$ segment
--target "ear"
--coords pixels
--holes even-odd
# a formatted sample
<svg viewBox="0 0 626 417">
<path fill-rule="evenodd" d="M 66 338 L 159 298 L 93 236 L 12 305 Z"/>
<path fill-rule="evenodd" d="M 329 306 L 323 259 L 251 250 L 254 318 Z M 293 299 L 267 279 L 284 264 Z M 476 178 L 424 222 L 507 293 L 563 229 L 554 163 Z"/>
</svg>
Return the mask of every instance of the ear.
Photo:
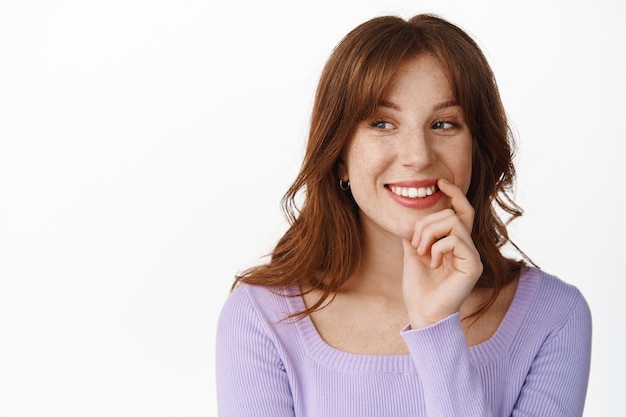
<svg viewBox="0 0 626 417">
<path fill-rule="evenodd" d="M 339 159 L 337 163 L 337 176 L 345 181 L 349 181 L 349 177 L 347 168 L 345 164 L 342 159 Z"/>
</svg>

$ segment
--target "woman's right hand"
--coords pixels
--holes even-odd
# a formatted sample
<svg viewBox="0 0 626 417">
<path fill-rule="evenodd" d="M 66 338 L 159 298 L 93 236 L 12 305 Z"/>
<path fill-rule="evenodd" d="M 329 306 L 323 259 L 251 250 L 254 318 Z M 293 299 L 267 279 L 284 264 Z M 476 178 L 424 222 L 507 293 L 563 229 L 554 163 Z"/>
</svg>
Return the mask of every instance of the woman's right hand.
<svg viewBox="0 0 626 417">
<path fill-rule="evenodd" d="M 403 239 L 404 253 L 403 284 L 403 293 L 412 329 L 417 329 L 429 326 L 459 311 L 461 306 L 473 288 L 482 273 L 483 267 L 480 257 L 471 237 L 471 233 L 474 217 L 474 210 L 464 194 L 458 187 L 443 179 L 439 179 L 438 188 L 451 200 L 451 207 L 429 215 L 416 222 L 412 241 Z"/>
</svg>

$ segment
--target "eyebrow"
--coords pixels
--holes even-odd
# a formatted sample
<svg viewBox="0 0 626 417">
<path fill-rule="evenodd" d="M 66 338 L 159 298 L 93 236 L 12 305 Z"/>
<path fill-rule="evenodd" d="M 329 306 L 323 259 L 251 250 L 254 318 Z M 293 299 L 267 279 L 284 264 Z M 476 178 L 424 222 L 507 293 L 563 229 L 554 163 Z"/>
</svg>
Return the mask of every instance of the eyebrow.
<svg viewBox="0 0 626 417">
<path fill-rule="evenodd" d="M 454 99 L 450 99 L 437 104 L 434 108 L 434 110 L 440 110 L 459 106 L 458 102 Z M 393 102 L 388 100 L 382 100 L 379 106 L 389 108 L 397 111 L 401 110 L 399 106 Z"/>
<path fill-rule="evenodd" d="M 435 106 L 435 110 L 440 110 L 455 107 L 459 106 L 458 102 L 455 99 L 451 99 L 440 103 Z"/>
<path fill-rule="evenodd" d="M 400 111 L 400 107 L 394 103 L 390 101 L 386 100 L 382 100 L 379 105 L 380 107 L 384 107 L 392 109 L 398 111 Z"/>
</svg>

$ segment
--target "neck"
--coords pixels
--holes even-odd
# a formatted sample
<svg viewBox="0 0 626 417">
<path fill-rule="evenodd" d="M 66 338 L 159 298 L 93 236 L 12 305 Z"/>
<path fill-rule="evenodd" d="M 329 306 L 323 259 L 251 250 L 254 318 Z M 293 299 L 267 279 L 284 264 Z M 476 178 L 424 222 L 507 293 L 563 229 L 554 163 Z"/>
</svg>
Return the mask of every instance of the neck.
<svg viewBox="0 0 626 417">
<path fill-rule="evenodd" d="M 364 227 L 364 246 L 361 261 L 357 269 L 346 283 L 343 290 L 353 292 L 376 294 L 383 297 L 397 299 L 403 299 L 402 294 L 403 250 L 401 239 L 394 235 Z"/>
</svg>

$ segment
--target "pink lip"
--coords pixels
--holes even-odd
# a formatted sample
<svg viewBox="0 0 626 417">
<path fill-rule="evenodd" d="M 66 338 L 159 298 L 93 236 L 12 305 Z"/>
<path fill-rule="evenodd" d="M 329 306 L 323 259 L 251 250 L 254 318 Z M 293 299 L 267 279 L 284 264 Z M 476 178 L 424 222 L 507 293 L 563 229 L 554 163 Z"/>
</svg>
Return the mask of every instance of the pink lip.
<svg viewBox="0 0 626 417">
<path fill-rule="evenodd" d="M 409 181 L 404 181 L 387 184 L 385 187 L 389 195 L 394 201 L 403 206 L 412 209 L 427 209 L 435 205 L 444 195 L 440 190 L 431 195 L 421 198 L 410 198 L 396 195 L 391 190 L 391 186 L 398 187 L 415 187 L 415 188 L 431 186 L 437 184 L 437 179 L 433 180 Z"/>
</svg>

